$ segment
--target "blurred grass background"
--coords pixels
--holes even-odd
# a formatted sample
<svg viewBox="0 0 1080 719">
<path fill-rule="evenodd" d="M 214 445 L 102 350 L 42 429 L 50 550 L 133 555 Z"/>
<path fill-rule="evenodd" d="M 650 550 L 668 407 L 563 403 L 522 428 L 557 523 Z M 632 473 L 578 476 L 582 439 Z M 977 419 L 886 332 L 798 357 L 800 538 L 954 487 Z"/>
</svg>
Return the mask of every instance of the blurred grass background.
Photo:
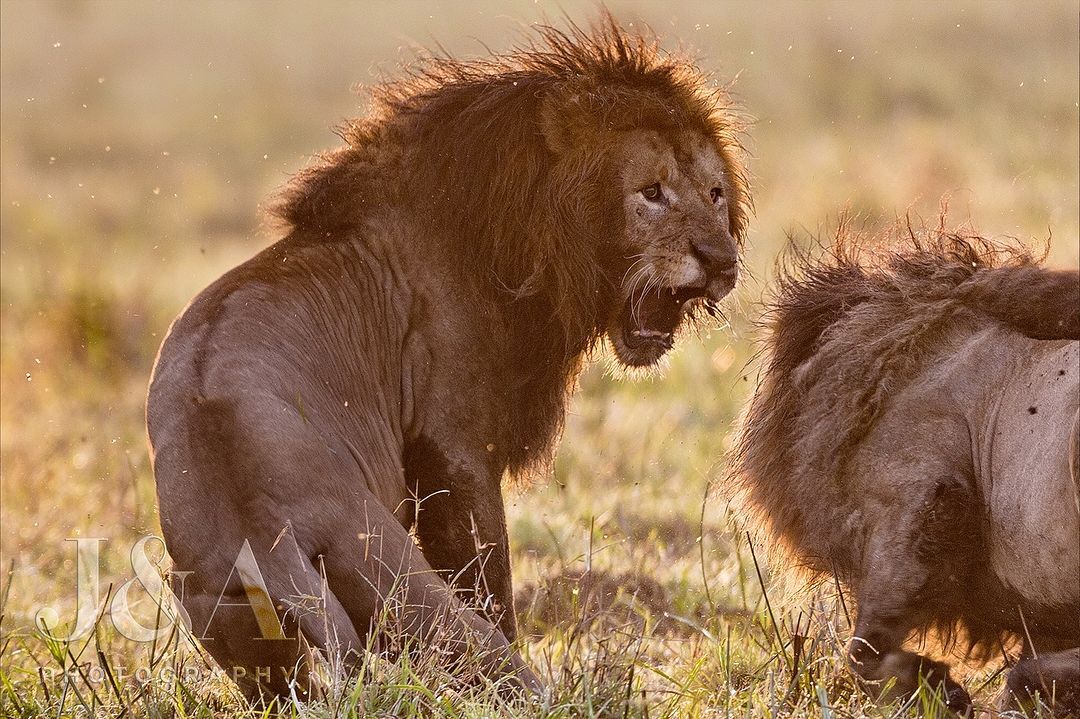
<svg viewBox="0 0 1080 719">
<path fill-rule="evenodd" d="M 404 2 L 329 3 L 253 2 L 4 2 L 0 3 L 0 393 L 1 501 L 0 556 L 9 593 L 1 629 L 9 637 L 27 635 L 36 608 L 51 603 L 69 610 L 74 602 L 74 536 L 108 537 L 102 573 L 108 582 L 127 579 L 129 542 L 158 528 L 142 418 L 145 384 L 163 332 L 188 299 L 217 275 L 275 239 L 260 229 L 260 209 L 271 193 L 316 152 L 337 144 L 330 127 L 363 109 L 364 99 L 349 91 L 389 75 L 419 47 L 439 44 L 462 57 L 510 48 L 536 20 L 588 22 L 598 14 L 592 2 Z M 671 50 L 686 49 L 733 89 L 753 121 L 748 137 L 757 211 L 746 250 L 753 275 L 726 305 L 731 325 L 683 343 L 663 375 L 632 383 L 612 377 L 601 360 L 582 380 L 552 481 L 508 498 L 517 587 L 537 653 L 552 649 L 563 593 L 581 591 L 580 573 L 591 568 L 596 595 L 681 626 L 708 626 L 714 639 L 729 622 L 759 621 L 760 595 L 743 546 L 720 501 L 701 504 L 752 380 L 750 318 L 788 233 L 818 233 L 846 209 L 871 228 L 912 212 L 932 219 L 947 196 L 952 224 L 970 220 L 982 233 L 1042 241 L 1053 233 L 1052 263 L 1077 266 L 1080 217 L 1080 4 L 1064 0 L 1019 6 L 1008 3 L 612 2 L 608 6 L 626 24 L 648 24 Z M 719 685 L 691 670 L 702 633 L 664 643 L 649 649 L 657 670 Z M 2 656 L 9 668 L 34 667 L 34 648 L 29 643 Z M 738 687 L 727 665 L 726 687 Z M 794 595 L 789 612 L 806 606 Z"/>
</svg>

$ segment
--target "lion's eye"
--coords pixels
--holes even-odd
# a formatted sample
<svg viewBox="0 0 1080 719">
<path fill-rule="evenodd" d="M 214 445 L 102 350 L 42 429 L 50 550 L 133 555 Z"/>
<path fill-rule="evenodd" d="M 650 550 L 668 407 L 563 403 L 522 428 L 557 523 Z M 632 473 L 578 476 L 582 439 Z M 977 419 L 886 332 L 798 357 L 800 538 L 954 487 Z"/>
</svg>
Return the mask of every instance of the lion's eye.
<svg viewBox="0 0 1080 719">
<path fill-rule="evenodd" d="M 711 199 L 714 204 L 718 202 L 723 196 L 723 191 L 721 187 L 715 187 L 710 190 L 710 195 Z"/>
<path fill-rule="evenodd" d="M 659 183 L 655 183 L 640 190 L 643 197 L 651 202 L 655 202 L 660 200 L 662 196 L 661 188 Z"/>
</svg>

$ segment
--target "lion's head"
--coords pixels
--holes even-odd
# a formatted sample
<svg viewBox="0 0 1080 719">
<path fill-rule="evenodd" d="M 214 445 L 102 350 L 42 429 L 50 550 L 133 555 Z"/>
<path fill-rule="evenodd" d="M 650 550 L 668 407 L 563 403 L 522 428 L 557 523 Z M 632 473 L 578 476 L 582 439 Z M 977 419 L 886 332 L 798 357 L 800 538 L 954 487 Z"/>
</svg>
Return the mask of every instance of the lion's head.
<svg viewBox="0 0 1080 719">
<path fill-rule="evenodd" d="M 730 179 L 721 152 L 711 138 L 694 129 L 665 134 L 653 129 L 637 129 L 626 132 L 619 143 L 619 186 L 624 212 L 624 259 L 630 261 L 619 282 L 621 304 L 609 320 L 606 331 L 619 360 L 627 366 L 646 366 L 655 363 L 672 345 L 675 334 L 689 306 L 700 301 L 719 301 L 733 289 L 738 271 L 738 244 L 734 235 L 729 204 L 739 190 Z"/>
<path fill-rule="evenodd" d="M 655 42 L 624 33 L 610 17 L 594 34 L 543 32 L 548 48 L 540 57 L 563 66 L 563 82 L 551 88 L 541 101 L 540 131 L 555 160 L 550 174 L 582 196 L 577 203 L 595 223 L 587 250 L 592 250 L 611 293 L 606 307 L 600 307 L 601 330 L 609 339 L 620 363 L 637 368 L 654 364 L 669 350 L 688 310 L 698 304 L 717 302 L 733 289 L 738 273 L 739 247 L 745 230 L 749 205 L 737 121 L 722 91 L 708 88 L 706 79 L 687 59 L 663 53 Z"/>
<path fill-rule="evenodd" d="M 431 237 L 447 238 L 462 261 L 463 277 L 482 279 L 482 291 L 496 296 L 523 331 L 512 339 L 526 364 L 555 347 L 569 364 L 597 340 L 608 337 L 621 364 L 634 367 L 652 366 L 671 348 L 678 329 L 693 306 L 720 301 L 733 287 L 750 204 L 738 136 L 741 128 L 724 92 L 713 87 L 689 60 L 662 51 L 656 41 L 626 32 L 609 15 L 595 30 L 539 28 L 539 40 L 510 53 L 480 60 L 431 58 L 408 70 L 406 78 L 374 87 L 372 112 L 342 129 L 348 145 L 291 186 L 277 212 L 293 225 L 355 224 L 356 216 L 379 204 L 370 187 L 350 200 L 339 188 L 364 185 L 364 167 L 385 158 L 372 156 L 372 147 L 404 147 L 399 171 L 403 187 L 393 199 L 406 196 Z"/>
</svg>

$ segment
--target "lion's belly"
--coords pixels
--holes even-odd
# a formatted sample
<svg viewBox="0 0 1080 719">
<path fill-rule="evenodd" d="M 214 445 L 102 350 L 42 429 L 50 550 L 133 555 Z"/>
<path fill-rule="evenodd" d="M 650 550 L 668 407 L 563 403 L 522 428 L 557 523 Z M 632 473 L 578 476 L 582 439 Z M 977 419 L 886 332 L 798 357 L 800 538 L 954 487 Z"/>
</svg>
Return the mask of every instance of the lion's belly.
<svg viewBox="0 0 1080 719">
<path fill-rule="evenodd" d="M 1077 500 L 1077 488 L 1070 471 L 1069 458 L 1080 397 L 1078 343 L 1035 342 L 1036 351 L 1003 388 L 994 427 L 989 480 L 983 483 L 990 507 L 992 569 L 1002 581 L 1035 604 L 1074 604 L 1080 601 L 1080 517 Z"/>
</svg>

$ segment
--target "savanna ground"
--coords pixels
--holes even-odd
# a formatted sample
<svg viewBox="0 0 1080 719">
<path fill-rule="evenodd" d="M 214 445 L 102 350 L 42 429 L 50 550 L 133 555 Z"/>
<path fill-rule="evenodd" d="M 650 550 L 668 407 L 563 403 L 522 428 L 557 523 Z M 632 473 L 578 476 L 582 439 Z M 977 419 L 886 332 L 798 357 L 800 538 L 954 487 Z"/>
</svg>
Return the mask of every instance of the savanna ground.
<svg viewBox="0 0 1080 719">
<path fill-rule="evenodd" d="M 723 462 L 735 419 L 754 382 L 752 317 L 776 257 L 791 230 L 805 239 L 847 209 L 873 228 L 909 211 L 933 219 L 942 196 L 949 196 L 953 224 L 971 219 L 984 234 L 1054 240 L 1051 262 L 1076 267 L 1078 251 L 1078 13 L 1075 1 L 1032 4 L 726 4 L 677 1 L 611 4 L 623 21 L 647 22 L 673 47 L 699 51 L 704 66 L 729 79 L 755 122 L 749 137 L 757 208 L 746 259 L 753 275 L 725 306 L 730 325 L 685 340 L 662 375 L 633 382 L 611 376 L 602 357 L 582 379 L 552 478 L 507 497 L 525 652 L 553 689 L 540 709 L 499 705 L 492 688 L 463 689 L 431 666 L 371 661 L 362 680 L 335 687 L 328 699 L 296 710 L 300 715 L 427 716 L 886 716 L 940 712 L 928 691 L 907 705 L 881 704 L 856 691 L 843 657 L 851 626 L 835 587 L 787 580 L 721 500 Z M 169 641 L 137 643 L 121 637 L 106 613 L 89 636 L 71 643 L 46 641 L 33 630 L 36 611 L 52 605 L 66 623 L 75 613 L 75 538 L 101 537 L 101 594 L 133 577 L 128 551 L 138 538 L 159 531 L 143 424 L 143 394 L 155 351 L 170 320 L 201 286 L 273 239 L 260 228 L 260 202 L 315 151 L 336 144 L 329 126 L 359 109 L 350 85 L 374 81 L 417 46 L 439 44 L 465 55 L 509 47 L 524 24 L 564 12 L 581 23 L 597 14 L 588 3 L 343 4 L 229 3 L 206 4 L 4 2 L 0 26 L 2 235 L 2 530 L 0 600 L 0 716 L 251 716 L 218 676 L 174 680 L 167 669 L 201 665 L 197 656 Z M 990 707 L 1001 684 L 999 659 L 961 672 L 978 705 Z"/>
</svg>

